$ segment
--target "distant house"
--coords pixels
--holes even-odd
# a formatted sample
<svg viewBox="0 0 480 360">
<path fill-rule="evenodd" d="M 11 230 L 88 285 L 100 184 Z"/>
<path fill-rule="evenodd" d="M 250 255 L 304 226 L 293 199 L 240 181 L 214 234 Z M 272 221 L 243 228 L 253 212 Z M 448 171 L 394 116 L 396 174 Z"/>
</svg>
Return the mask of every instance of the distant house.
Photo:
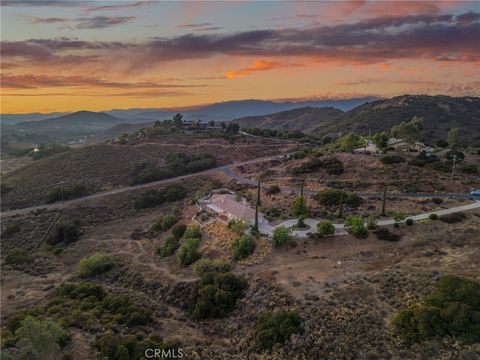
<svg viewBox="0 0 480 360">
<path fill-rule="evenodd" d="M 424 151 L 431 152 L 433 149 L 427 146 L 421 142 L 417 142 L 411 147 L 405 140 L 397 138 L 390 138 L 387 144 L 387 148 L 392 148 L 396 151 L 409 151 L 412 149 L 418 151 Z M 377 153 L 380 151 L 375 144 L 370 141 L 364 146 L 360 148 L 354 149 L 354 152 L 359 153 Z"/>
<path fill-rule="evenodd" d="M 228 221 L 232 219 L 243 220 L 252 225 L 255 221 L 255 210 L 247 203 L 245 199 L 234 194 L 228 193 L 224 194 L 214 193 L 210 197 L 203 200 L 203 208 L 207 211 L 216 215 L 221 219 Z M 263 214 L 259 213 L 259 222 L 263 222 Z"/>
<path fill-rule="evenodd" d="M 365 145 L 364 147 L 359 148 L 352 150 L 356 153 L 377 153 L 378 151 L 378 150 L 377 146 L 370 141 L 368 141 Z"/>
<path fill-rule="evenodd" d="M 417 151 L 422 151 L 427 149 L 428 147 L 424 144 L 422 142 L 418 142 L 418 141 L 412 146 L 408 144 L 405 140 L 401 139 L 394 138 L 390 138 L 388 142 L 388 147 L 391 147 L 398 151 L 408 151 L 411 149 L 413 149 Z"/>
</svg>

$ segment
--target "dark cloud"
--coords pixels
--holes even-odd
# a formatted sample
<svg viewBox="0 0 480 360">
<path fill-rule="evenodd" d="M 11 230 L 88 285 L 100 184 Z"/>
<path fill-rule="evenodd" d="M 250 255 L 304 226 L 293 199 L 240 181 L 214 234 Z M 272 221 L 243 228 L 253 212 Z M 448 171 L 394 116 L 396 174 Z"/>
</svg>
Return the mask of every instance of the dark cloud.
<svg viewBox="0 0 480 360">
<path fill-rule="evenodd" d="M 85 18 L 79 18 L 74 21 L 78 24 L 75 26 L 79 29 L 93 29 L 104 28 L 116 25 L 123 24 L 133 21 L 135 18 L 134 16 L 120 17 L 95 16 L 97 17 Z"/>
<path fill-rule="evenodd" d="M 71 19 L 67 18 L 51 17 L 46 18 L 36 17 L 31 17 L 30 20 L 31 23 L 36 24 L 55 24 L 68 22 Z"/>
<path fill-rule="evenodd" d="M 211 26 L 209 27 L 205 27 L 196 29 L 193 31 L 214 31 L 223 29 L 223 27 L 215 26 Z"/>
<path fill-rule="evenodd" d="M 75 1 L 71 0 L 67 1 L 63 0 L 31 0 L 2 0 L 0 3 L 1 6 L 24 7 L 84 7 L 87 3 L 84 1 Z"/>
<path fill-rule="evenodd" d="M 144 43 L 102 42 L 90 42 L 66 38 L 41 40 L 35 39 L 16 42 L 2 42 L 2 56 L 20 56 L 41 61 L 52 57 L 64 55 L 66 51 L 89 50 L 96 56 L 107 56 L 109 62 L 112 55 L 117 56 L 122 50 L 122 60 L 135 62 L 135 66 L 151 66 L 161 61 L 204 58 L 218 54 L 242 56 L 274 57 L 279 56 L 307 56 L 323 61 L 331 60 L 358 63 L 382 62 L 394 59 L 410 58 L 449 61 L 480 61 L 480 13 L 471 12 L 459 15 L 427 15 L 392 17 L 382 17 L 349 24 L 303 28 L 294 28 L 255 30 L 229 34 L 199 34 L 191 33 L 181 36 L 168 38 L 158 37 Z M 121 20 L 104 20 L 88 21 L 83 27 L 95 28 L 130 21 L 130 16 Z"/>
<path fill-rule="evenodd" d="M 189 34 L 174 38 L 158 38 L 146 45 L 150 55 L 162 60 L 205 57 L 218 53 L 233 55 L 266 56 L 310 56 L 322 58 L 344 59 L 346 61 L 379 61 L 395 58 L 431 58 L 438 59 L 455 56 L 456 60 L 473 61 L 480 58 L 480 21 L 477 13 L 468 13 L 459 16 L 447 15 L 427 15 L 377 18 L 356 23 L 331 26 L 323 26 L 299 29 L 257 30 L 225 35 L 201 35 Z"/>
<path fill-rule="evenodd" d="M 199 28 L 209 26 L 213 25 L 212 24 L 207 22 L 208 23 L 197 23 L 183 24 L 176 26 L 179 28 Z"/>
<path fill-rule="evenodd" d="M 197 32 L 206 31 L 214 31 L 223 29 L 223 27 L 218 26 L 214 26 L 214 25 L 208 22 L 204 23 L 198 23 L 182 24 L 177 26 L 177 28 L 181 28 L 190 29 Z"/>
<path fill-rule="evenodd" d="M 92 7 L 86 9 L 87 12 L 104 11 L 113 11 L 129 9 L 135 8 L 142 7 L 146 5 L 150 5 L 155 3 L 155 1 L 137 1 L 139 2 L 129 3 L 119 3 L 111 5 L 96 6 Z"/>
<path fill-rule="evenodd" d="M 183 91 L 154 90 L 145 90 L 143 91 L 134 91 L 111 93 L 91 91 L 67 92 L 43 93 L 45 92 L 37 93 L 24 93 L 26 92 L 18 93 L 8 93 L 2 94 L 2 96 L 25 97 L 35 97 L 58 96 L 81 97 L 122 97 L 145 98 L 153 97 L 170 96 L 181 96 L 192 95 L 191 93 Z"/>
<path fill-rule="evenodd" d="M 119 82 L 104 80 L 96 78 L 91 78 L 83 76 L 55 76 L 28 74 L 18 75 L 7 73 L 5 74 L 1 74 L 2 87 L 12 89 L 29 89 L 55 87 L 98 87 L 107 88 L 130 89 L 164 89 L 187 88 L 204 87 L 207 85 L 197 84 L 165 84 L 147 81 L 145 82 Z"/>
</svg>

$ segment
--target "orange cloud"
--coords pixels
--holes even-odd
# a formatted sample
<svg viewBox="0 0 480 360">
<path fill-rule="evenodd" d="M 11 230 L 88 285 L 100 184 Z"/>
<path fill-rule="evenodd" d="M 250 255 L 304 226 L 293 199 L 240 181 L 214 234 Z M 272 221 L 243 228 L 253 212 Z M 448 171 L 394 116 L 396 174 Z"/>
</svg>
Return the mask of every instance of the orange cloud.
<svg viewBox="0 0 480 360">
<path fill-rule="evenodd" d="M 252 66 L 245 68 L 235 70 L 227 71 L 225 75 L 229 79 L 241 76 L 246 76 L 250 75 L 255 72 L 272 70 L 273 69 L 291 66 L 300 66 L 297 64 L 285 64 L 275 61 L 261 60 L 257 60 L 253 62 Z"/>
</svg>

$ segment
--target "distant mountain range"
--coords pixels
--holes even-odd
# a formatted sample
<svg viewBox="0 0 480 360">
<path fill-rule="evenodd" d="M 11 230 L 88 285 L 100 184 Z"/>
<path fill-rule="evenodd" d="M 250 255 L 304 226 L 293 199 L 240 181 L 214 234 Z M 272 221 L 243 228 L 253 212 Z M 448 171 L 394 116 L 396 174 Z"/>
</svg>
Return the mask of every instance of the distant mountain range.
<svg viewBox="0 0 480 360">
<path fill-rule="evenodd" d="M 344 100 L 331 100 L 304 102 L 277 102 L 258 100 L 247 100 L 223 102 L 181 112 L 186 120 L 217 121 L 233 121 L 247 128 L 256 127 L 283 130 L 297 130 L 322 135 L 338 136 L 349 131 L 365 134 L 391 130 L 392 126 L 416 116 L 423 117 L 425 122 L 424 131 L 424 139 L 446 138 L 449 128 L 458 127 L 466 138 L 480 141 L 480 97 L 459 97 L 416 95 L 404 95 L 388 99 L 363 98 Z M 27 115 L 21 115 L 17 118 L 12 115 L 2 115 L 1 129 L 2 133 L 2 146 L 11 142 L 27 142 L 34 143 L 55 141 L 60 142 L 78 141 L 87 139 L 87 143 L 97 142 L 116 137 L 125 132 L 132 132 L 139 128 L 151 125 L 153 121 L 169 118 L 178 111 L 174 110 L 167 111 L 155 109 L 130 109 L 102 112 L 82 111 L 41 120 L 36 113 L 31 121 L 23 121 Z"/>
<path fill-rule="evenodd" d="M 227 121 L 235 118 L 249 116 L 262 115 L 270 113 L 283 111 L 306 106 L 317 107 L 333 107 L 345 111 L 351 109 L 368 101 L 377 99 L 373 97 L 363 97 L 341 100 L 318 100 L 295 102 L 292 101 L 280 102 L 261 100 L 242 100 L 228 101 L 184 110 L 180 109 L 169 109 L 169 110 L 141 108 L 129 109 L 115 109 L 101 112 L 112 116 L 124 119 L 124 122 L 135 123 L 151 120 L 163 120 L 172 116 L 177 112 L 181 112 L 186 120 L 217 121 Z M 3 124 L 10 124 L 29 121 L 37 121 L 61 117 L 69 113 L 51 113 L 45 114 L 33 113 L 31 114 L 4 114 L 0 115 Z M 82 114 L 91 114 L 94 112 L 89 112 L 81 111 Z"/>
<path fill-rule="evenodd" d="M 243 127 L 250 128 L 255 127 L 272 129 L 295 130 L 300 130 L 321 135 L 338 136 L 351 131 L 364 135 L 381 131 L 389 131 L 393 126 L 398 124 L 402 121 L 409 121 L 414 115 L 424 118 L 424 126 L 423 135 L 426 141 L 441 138 L 446 138 L 448 131 L 452 128 L 459 128 L 466 139 L 474 140 L 480 143 L 480 97 L 459 97 L 416 95 L 404 95 L 389 99 L 379 100 L 363 104 L 345 112 L 330 108 L 315 109 L 308 107 L 260 116 L 238 118 L 233 121 Z"/>
<path fill-rule="evenodd" d="M 72 113 L 26 114 L 1 114 L 2 149 L 7 149 L 13 143 L 21 147 L 22 143 L 35 144 L 44 144 L 54 142 L 65 143 L 82 141 L 89 143 L 96 142 L 115 137 L 125 132 L 131 132 L 154 121 L 171 118 L 176 112 L 181 112 L 185 120 L 202 121 L 206 122 L 213 120 L 217 122 L 228 121 L 238 117 L 261 115 L 307 106 L 323 107 L 334 106 L 345 111 L 373 99 L 369 97 L 340 100 L 326 100 L 295 102 L 288 101 L 282 102 L 259 100 L 246 100 L 230 101 L 186 109 L 170 109 L 166 110 L 142 108 L 126 109 L 115 109 L 103 112 L 80 111 Z"/>
</svg>

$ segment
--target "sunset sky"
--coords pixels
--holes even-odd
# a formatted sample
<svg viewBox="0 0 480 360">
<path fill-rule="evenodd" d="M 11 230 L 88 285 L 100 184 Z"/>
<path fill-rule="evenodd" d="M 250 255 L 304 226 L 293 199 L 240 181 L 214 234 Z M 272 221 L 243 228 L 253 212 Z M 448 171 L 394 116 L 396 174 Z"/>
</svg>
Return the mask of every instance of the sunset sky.
<svg viewBox="0 0 480 360">
<path fill-rule="evenodd" d="M 238 99 L 300 99 L 344 98 L 370 95 L 388 97 L 403 94 L 438 94 L 480 96 L 480 2 L 339 1 L 325 2 L 165 2 L 143 1 L 1 1 L 1 113 L 16 113 L 91 110 L 96 111 L 117 108 L 174 108 Z"/>
</svg>

